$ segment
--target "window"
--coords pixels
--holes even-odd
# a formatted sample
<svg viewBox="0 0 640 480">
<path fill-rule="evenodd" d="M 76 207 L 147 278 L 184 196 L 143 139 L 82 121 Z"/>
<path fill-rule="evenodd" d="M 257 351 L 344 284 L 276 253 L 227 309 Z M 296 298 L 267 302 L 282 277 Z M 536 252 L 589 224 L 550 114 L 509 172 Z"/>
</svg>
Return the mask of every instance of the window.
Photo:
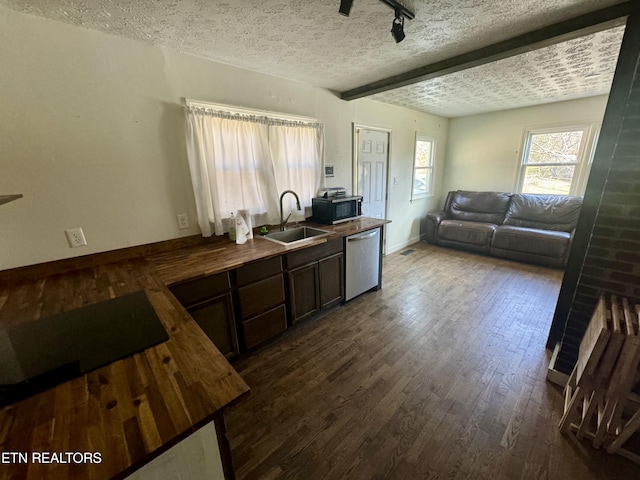
<svg viewBox="0 0 640 480">
<path fill-rule="evenodd" d="M 588 156 L 591 152 L 591 147 L 593 140 L 590 127 L 586 126 L 551 129 L 529 130 L 526 135 L 523 151 L 523 156 L 519 179 L 518 191 L 522 193 L 545 194 L 580 195 L 583 191 L 588 167 Z"/>
<path fill-rule="evenodd" d="M 320 184 L 323 149 L 323 127 L 316 120 L 299 117 L 289 118 L 276 114 L 191 101 L 186 111 L 186 135 L 187 151 L 199 223 L 203 236 L 222 235 L 227 229 L 227 217 L 241 209 L 250 209 L 253 225 L 279 224 L 279 192 L 290 189 L 299 194 L 300 204 L 309 209 Z M 296 209 L 293 197 L 288 196 L 284 204 L 285 211 L 302 216 Z"/>
<path fill-rule="evenodd" d="M 412 194 L 411 199 L 414 200 L 426 197 L 432 195 L 434 160 L 434 149 L 435 144 L 434 140 L 427 137 L 420 136 L 416 136 L 414 165 L 412 189 Z"/>
</svg>

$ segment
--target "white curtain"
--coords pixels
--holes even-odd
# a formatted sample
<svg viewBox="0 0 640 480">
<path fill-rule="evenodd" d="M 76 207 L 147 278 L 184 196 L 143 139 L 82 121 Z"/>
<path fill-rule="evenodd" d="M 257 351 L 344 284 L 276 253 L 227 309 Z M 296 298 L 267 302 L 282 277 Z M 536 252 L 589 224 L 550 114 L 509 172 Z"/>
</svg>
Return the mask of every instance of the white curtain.
<svg viewBox="0 0 640 480">
<path fill-rule="evenodd" d="M 287 195 L 283 200 L 285 219 L 290 211 L 293 219 L 304 221 L 306 207 L 306 216 L 310 216 L 311 200 L 316 194 L 320 186 L 322 163 L 322 129 L 303 126 L 269 125 L 269 143 L 272 155 L 277 189 L 280 193 L 286 190 L 293 190 L 298 194 L 303 211 L 296 211 L 295 199 L 293 195 Z"/>
<path fill-rule="evenodd" d="M 203 236 L 221 235 L 228 230 L 226 221 L 232 212 L 237 213 L 238 209 L 250 209 L 254 225 L 278 224 L 280 216 L 278 199 L 281 192 L 288 189 L 294 190 L 299 196 L 301 204 L 308 207 L 320 184 L 323 142 L 322 125 L 315 123 L 311 124 L 273 119 L 262 117 L 239 115 L 202 108 L 186 108 L 186 136 L 187 150 L 199 224 Z M 296 216 L 295 202 L 292 195 L 287 195 L 284 217 L 291 211 Z M 296 219 L 304 219 L 302 214 Z"/>
<path fill-rule="evenodd" d="M 250 210 L 256 224 L 277 223 L 279 217 L 276 199 L 277 194 L 267 136 L 267 125 L 218 117 L 202 112 L 192 110 L 187 113 L 187 150 L 198 217 L 198 222 L 203 236 L 222 235 L 227 229 L 225 219 L 229 218 L 231 212 L 237 214 L 238 209 L 245 208 Z"/>
</svg>

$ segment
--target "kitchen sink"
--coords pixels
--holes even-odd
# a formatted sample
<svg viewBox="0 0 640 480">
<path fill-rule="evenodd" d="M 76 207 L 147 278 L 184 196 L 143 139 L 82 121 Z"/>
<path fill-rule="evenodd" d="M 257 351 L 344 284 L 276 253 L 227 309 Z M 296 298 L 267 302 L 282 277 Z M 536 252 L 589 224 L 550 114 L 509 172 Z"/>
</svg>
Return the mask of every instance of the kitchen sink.
<svg viewBox="0 0 640 480">
<path fill-rule="evenodd" d="M 302 243 L 308 240 L 329 235 L 334 232 L 308 227 L 298 227 L 287 230 L 275 232 L 265 235 L 261 238 L 277 243 L 288 246 Z"/>
</svg>

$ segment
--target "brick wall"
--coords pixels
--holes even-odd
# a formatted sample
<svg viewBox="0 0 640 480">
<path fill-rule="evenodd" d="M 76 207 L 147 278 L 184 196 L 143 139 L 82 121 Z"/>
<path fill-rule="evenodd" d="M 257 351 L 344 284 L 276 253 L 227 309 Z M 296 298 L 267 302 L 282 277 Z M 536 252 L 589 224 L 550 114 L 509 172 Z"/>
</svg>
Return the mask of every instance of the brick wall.
<svg viewBox="0 0 640 480">
<path fill-rule="evenodd" d="M 601 148 L 600 141 L 597 149 L 591 176 L 597 176 L 590 183 L 585 194 L 585 214 L 581 216 L 576 235 L 580 234 L 584 246 L 582 252 L 572 252 L 570 258 L 554 320 L 555 325 L 565 316 L 561 347 L 555 365 L 556 370 L 569 374 L 576 363 L 579 345 L 600 294 L 611 293 L 626 297 L 640 304 L 640 40 L 640 15 L 636 13 L 629 19 L 619 61 L 626 63 L 618 66 L 602 128 L 603 135 L 607 135 Z M 553 343 L 553 326 L 549 342 Z"/>
</svg>

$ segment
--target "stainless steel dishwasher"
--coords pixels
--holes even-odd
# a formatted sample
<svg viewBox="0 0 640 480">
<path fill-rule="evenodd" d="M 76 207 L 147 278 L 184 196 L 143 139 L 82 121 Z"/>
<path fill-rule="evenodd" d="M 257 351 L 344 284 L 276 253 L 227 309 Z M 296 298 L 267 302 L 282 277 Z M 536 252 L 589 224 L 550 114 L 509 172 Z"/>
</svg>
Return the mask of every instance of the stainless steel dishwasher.
<svg viewBox="0 0 640 480">
<path fill-rule="evenodd" d="M 361 233 L 346 237 L 345 256 L 345 302 L 379 285 L 380 280 L 381 244 L 381 227 L 376 229 L 367 231 Z"/>
</svg>

